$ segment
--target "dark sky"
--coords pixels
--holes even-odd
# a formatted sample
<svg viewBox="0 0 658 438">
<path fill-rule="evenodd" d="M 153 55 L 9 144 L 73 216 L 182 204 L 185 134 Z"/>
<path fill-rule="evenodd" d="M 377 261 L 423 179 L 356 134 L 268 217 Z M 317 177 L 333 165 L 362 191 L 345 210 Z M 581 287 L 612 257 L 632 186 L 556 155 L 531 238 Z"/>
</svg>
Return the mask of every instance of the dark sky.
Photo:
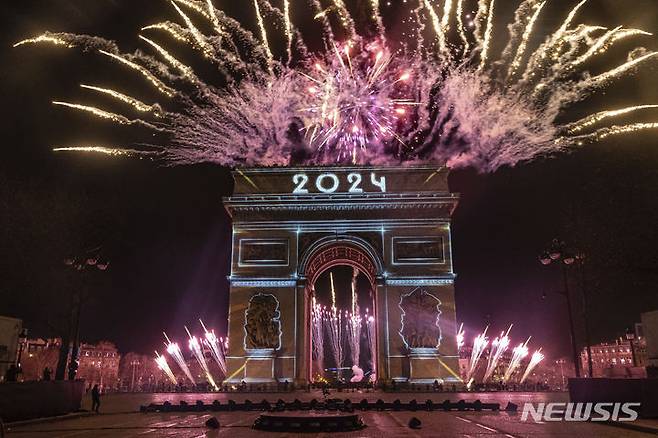
<svg viewBox="0 0 658 438">
<path fill-rule="evenodd" d="M 81 281 L 63 272 L 61 259 L 80 248 L 103 244 L 104 255 L 111 260 L 111 270 L 88 280 L 94 295 L 85 308 L 82 330 L 84 340 L 114 340 L 122 351 L 148 352 L 160 346 L 162 329 L 181 338 L 184 324 L 193 324 L 201 316 L 211 326 L 222 327 L 226 324 L 230 225 L 220 200 L 232 190 L 228 170 L 209 165 L 169 168 L 147 160 L 52 154 L 51 146 L 98 141 L 119 143 L 134 138 L 131 131 L 50 105 L 51 99 L 74 100 L 83 96 L 77 85 L 81 82 L 115 86 L 121 90 L 143 86 L 134 77 L 96 57 L 47 46 L 12 49 L 11 43 L 46 30 L 95 34 L 117 40 L 126 52 L 137 48 L 136 33 L 143 24 L 175 17 L 168 2 L 157 0 L 27 0 L 2 3 L 1 69 L 0 74 L 2 153 L 0 160 L 0 314 L 22 317 L 34 335 L 54 335 L 68 289 Z M 531 336 L 553 355 L 568 353 L 567 325 L 558 270 L 540 266 L 536 255 L 556 235 L 577 243 L 588 253 L 588 279 L 593 302 L 591 312 L 594 341 L 618 336 L 644 312 L 658 308 L 658 151 L 655 133 L 614 138 L 573 153 L 483 175 L 468 169 L 451 173 L 451 189 L 462 196 L 452 224 L 458 317 L 472 334 L 488 323 L 497 331 L 514 322 L 513 338 Z M 655 63 L 570 110 L 573 118 L 592 111 L 635 103 L 658 103 Z M 580 16 L 590 23 L 658 30 L 658 7 L 654 0 L 633 0 L 633 7 L 617 0 L 593 0 Z M 553 30 L 575 1 L 555 1 L 538 27 Z M 623 61 L 631 46 L 622 44 L 609 58 L 609 67 Z M 497 22 L 499 33 L 512 10 L 502 11 Z M 656 50 L 658 44 L 647 37 L 639 43 Z M 646 116 L 658 121 L 658 111 Z"/>
</svg>

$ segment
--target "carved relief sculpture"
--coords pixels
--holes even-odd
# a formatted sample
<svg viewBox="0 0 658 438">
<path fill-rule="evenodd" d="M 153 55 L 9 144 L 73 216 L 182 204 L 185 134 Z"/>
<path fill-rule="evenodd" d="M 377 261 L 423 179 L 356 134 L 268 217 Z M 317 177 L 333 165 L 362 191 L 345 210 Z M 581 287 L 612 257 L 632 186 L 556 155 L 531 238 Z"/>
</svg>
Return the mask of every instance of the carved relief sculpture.
<svg viewBox="0 0 658 438">
<path fill-rule="evenodd" d="M 260 293 L 255 295 L 250 299 L 248 307 L 245 313 L 245 347 L 247 350 L 262 349 L 276 349 L 280 348 L 281 325 L 279 318 L 280 318 L 279 303 L 274 295 Z"/>
<path fill-rule="evenodd" d="M 417 288 L 408 294 L 402 296 L 399 305 L 403 312 L 401 321 L 402 325 L 400 334 L 407 347 L 411 349 L 424 348 L 436 348 L 440 345 L 441 339 L 441 331 L 439 325 L 439 317 L 441 313 L 439 307 L 441 303 L 440 300 L 422 288 Z"/>
</svg>

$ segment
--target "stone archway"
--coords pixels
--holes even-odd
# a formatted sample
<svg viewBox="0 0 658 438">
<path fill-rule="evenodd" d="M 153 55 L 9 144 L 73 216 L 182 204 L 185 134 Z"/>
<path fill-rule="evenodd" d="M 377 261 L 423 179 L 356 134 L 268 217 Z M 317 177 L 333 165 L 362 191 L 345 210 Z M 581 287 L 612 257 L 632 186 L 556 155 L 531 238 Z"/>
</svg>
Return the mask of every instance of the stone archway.
<svg viewBox="0 0 658 438">
<path fill-rule="evenodd" d="M 307 381 L 312 381 L 314 364 L 313 351 L 313 330 L 311 326 L 313 322 L 311 317 L 312 311 L 312 297 L 315 292 L 315 284 L 320 275 L 331 268 L 338 266 L 350 266 L 366 276 L 369 282 L 373 297 L 371 308 L 375 326 L 375 333 L 377 333 L 378 314 L 377 297 L 377 277 L 382 278 L 381 262 L 372 249 L 367 243 L 353 237 L 344 236 L 340 238 L 316 242 L 316 245 L 308 250 L 306 255 L 301 259 L 300 268 L 306 281 L 304 295 L 305 299 L 306 329 L 306 333 L 309 333 L 307 345 L 307 360 L 308 368 L 306 374 Z M 375 336 L 375 347 L 371 357 L 373 370 L 377 374 L 377 359 L 379 348 L 378 336 Z"/>
<path fill-rule="evenodd" d="M 357 268 L 370 282 L 373 291 L 376 326 L 375 342 L 377 379 L 383 382 L 397 381 L 432 382 L 437 379 L 454 380 L 458 362 L 450 226 L 450 219 L 459 198 L 448 191 L 447 170 L 433 167 L 398 167 L 382 168 L 363 166 L 355 167 L 281 168 L 242 169 L 234 171 L 234 194 L 223 200 L 233 223 L 229 303 L 227 374 L 225 381 L 232 383 L 292 382 L 305 386 L 310 379 L 312 347 L 310 328 L 312 287 L 320 274 L 338 264 Z M 419 328 L 408 323 L 419 303 L 431 310 L 426 320 L 434 321 L 434 313 L 439 312 L 440 344 L 435 348 L 423 348 L 435 342 L 430 340 L 434 333 L 423 333 L 419 341 Z M 255 296 L 268 296 L 269 301 L 278 303 L 278 314 L 270 302 L 260 317 L 270 329 L 265 331 L 254 328 L 264 323 L 249 324 L 245 322 L 252 314 L 248 309 Z M 339 182 L 331 191 L 320 190 L 317 183 L 328 176 Z M 419 287 L 426 293 L 422 297 L 436 298 L 436 304 L 423 302 L 412 292 Z"/>
</svg>

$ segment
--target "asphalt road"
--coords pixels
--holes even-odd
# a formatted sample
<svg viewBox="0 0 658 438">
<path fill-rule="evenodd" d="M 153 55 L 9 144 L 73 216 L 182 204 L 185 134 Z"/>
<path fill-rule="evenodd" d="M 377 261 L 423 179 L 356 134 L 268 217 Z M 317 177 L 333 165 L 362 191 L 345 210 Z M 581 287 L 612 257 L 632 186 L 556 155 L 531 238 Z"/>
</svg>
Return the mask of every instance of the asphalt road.
<svg viewBox="0 0 658 438">
<path fill-rule="evenodd" d="M 78 418 L 17 426 L 8 430 L 8 437 L 100 437 L 211 437 L 292 436 L 293 434 L 262 432 L 251 429 L 254 420 L 259 416 L 259 412 L 165 413 L 140 414 L 135 412 L 139 405 L 168 400 L 175 404 L 182 399 L 193 402 L 198 399 L 208 402 L 214 399 L 226 400 L 230 397 L 237 401 L 248 399 L 259 401 L 265 398 L 273 402 L 280 398 L 287 400 L 296 397 L 302 399 L 320 398 L 318 393 L 296 393 L 292 394 L 234 394 L 228 395 L 204 394 L 123 394 L 104 397 L 101 415 L 87 415 Z M 502 412 L 378 412 L 359 412 L 367 427 L 359 432 L 320 434 L 335 437 L 377 437 L 382 438 L 403 437 L 579 437 L 595 437 L 606 438 L 656 436 L 649 434 L 608 425 L 587 422 L 581 423 L 547 422 L 538 423 L 521 421 L 521 415 Z M 431 399 L 438 402 L 448 398 L 454 400 L 465 399 L 472 400 L 479 399 L 485 402 L 499 401 L 503 405 L 510 400 L 520 405 L 526 401 L 566 401 L 566 394 L 499 393 L 471 394 L 422 394 L 386 394 L 386 399 L 399 398 L 403 401 Z M 375 400 L 383 395 L 378 393 L 333 393 L 334 397 L 344 398 L 348 395 L 354 402 L 365 398 Z M 212 416 L 217 417 L 221 425 L 220 430 L 208 430 L 203 423 Z M 414 416 L 421 420 L 423 427 L 419 430 L 408 429 L 407 423 Z"/>
</svg>

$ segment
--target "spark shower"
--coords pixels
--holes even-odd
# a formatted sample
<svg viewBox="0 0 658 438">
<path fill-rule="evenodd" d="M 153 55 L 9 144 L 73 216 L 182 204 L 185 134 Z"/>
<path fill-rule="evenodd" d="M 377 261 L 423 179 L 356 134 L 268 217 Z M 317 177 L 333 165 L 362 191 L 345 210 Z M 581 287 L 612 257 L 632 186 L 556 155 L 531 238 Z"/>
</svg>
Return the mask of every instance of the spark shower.
<svg viewBox="0 0 658 438">
<path fill-rule="evenodd" d="M 537 25 L 547 1 L 527 0 L 521 2 L 507 31 L 494 19 L 501 0 L 407 0 L 403 6 L 404 33 L 396 39 L 388 34 L 381 11 L 386 6 L 377 0 L 369 0 L 358 14 L 342 0 L 295 2 L 295 7 L 310 13 L 321 32 L 323 50 L 312 50 L 292 17 L 298 15 L 289 0 L 244 2 L 244 7 L 253 9 L 255 34 L 207 0 L 172 0 L 171 6 L 179 16 L 178 22 L 164 21 L 145 25 L 139 35 L 148 52 L 122 53 L 114 42 L 92 36 L 49 32 L 18 42 L 15 46 L 39 43 L 82 49 L 124 66 L 155 91 L 149 103 L 116 90 L 95 85 L 81 84 L 85 91 L 121 102 L 132 115 L 115 113 L 90 104 L 57 100 L 52 103 L 120 124 L 154 131 L 153 143 L 116 146 L 81 144 L 53 148 L 61 150 L 149 156 L 170 164 L 212 162 L 227 166 L 281 166 L 299 164 L 362 164 L 435 163 L 451 167 L 472 166 L 483 172 L 567 150 L 610 136 L 658 128 L 658 122 L 646 121 L 646 114 L 658 105 L 642 104 L 624 108 L 605 108 L 579 120 L 561 123 L 569 106 L 582 100 L 658 55 L 641 47 L 630 51 L 626 60 L 607 59 L 606 51 L 628 37 L 646 40 L 651 33 L 638 29 L 575 24 L 587 2 L 583 0 L 567 13 L 560 26 L 532 51 Z M 184 44 L 213 66 L 215 77 L 202 79 L 195 70 L 171 53 Z M 594 60 L 609 67 L 598 74 L 589 71 Z M 615 117 L 636 117 L 636 123 L 615 124 Z M 501 53 L 494 51 L 500 38 L 507 38 Z"/>
</svg>

